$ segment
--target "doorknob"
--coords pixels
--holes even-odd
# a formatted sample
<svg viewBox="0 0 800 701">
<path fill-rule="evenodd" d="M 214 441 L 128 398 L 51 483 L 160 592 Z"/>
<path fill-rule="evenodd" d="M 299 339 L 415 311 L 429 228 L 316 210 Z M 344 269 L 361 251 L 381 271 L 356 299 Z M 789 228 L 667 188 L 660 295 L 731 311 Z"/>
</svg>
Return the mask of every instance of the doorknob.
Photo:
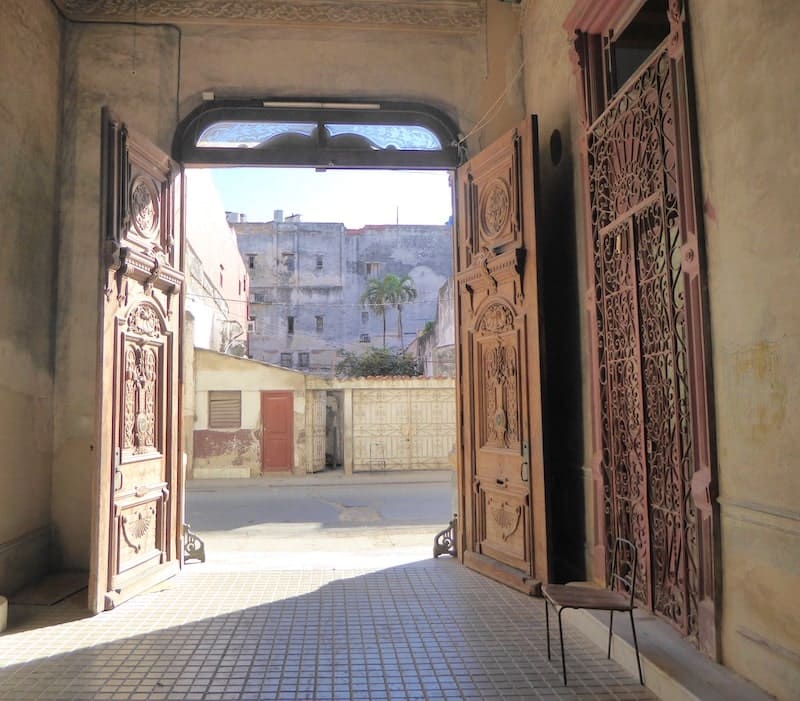
<svg viewBox="0 0 800 701">
<path fill-rule="evenodd" d="M 529 452 L 529 445 L 528 441 L 522 441 L 522 455 L 521 472 L 520 477 L 523 482 L 528 482 L 530 475 Z"/>
<path fill-rule="evenodd" d="M 114 452 L 115 461 L 114 468 L 114 491 L 120 491 L 124 484 L 124 474 L 120 467 L 120 449 L 116 448 Z"/>
<path fill-rule="evenodd" d="M 506 486 L 506 482 L 507 480 L 499 478 L 496 478 L 496 484 L 500 486 Z"/>
</svg>

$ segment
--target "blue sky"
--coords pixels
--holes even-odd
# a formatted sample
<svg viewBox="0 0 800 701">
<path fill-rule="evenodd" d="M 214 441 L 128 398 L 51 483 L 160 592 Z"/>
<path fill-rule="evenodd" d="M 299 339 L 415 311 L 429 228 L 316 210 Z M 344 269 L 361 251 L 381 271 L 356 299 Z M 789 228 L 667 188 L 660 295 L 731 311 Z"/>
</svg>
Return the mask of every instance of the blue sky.
<svg viewBox="0 0 800 701">
<path fill-rule="evenodd" d="M 343 222 L 349 228 L 358 228 L 368 224 L 390 224 L 399 219 L 399 224 L 445 224 L 451 216 L 451 192 L 448 172 L 329 170 L 321 173 L 309 168 L 278 169 L 274 168 L 227 168 L 213 170 L 214 181 L 226 210 L 246 213 L 248 221 L 272 221 L 274 210 L 282 208 L 285 217 L 298 212 L 306 222 Z"/>
</svg>

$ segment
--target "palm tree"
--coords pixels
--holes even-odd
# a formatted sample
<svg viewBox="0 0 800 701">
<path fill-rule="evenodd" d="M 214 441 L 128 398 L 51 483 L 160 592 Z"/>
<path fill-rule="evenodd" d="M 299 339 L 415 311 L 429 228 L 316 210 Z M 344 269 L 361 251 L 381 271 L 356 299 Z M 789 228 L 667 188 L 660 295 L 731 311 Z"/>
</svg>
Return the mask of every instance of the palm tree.
<svg viewBox="0 0 800 701">
<path fill-rule="evenodd" d="M 386 348 L 386 311 L 388 307 L 395 307 L 398 312 L 398 334 L 400 342 L 400 349 L 403 349 L 402 305 L 416 298 L 417 292 L 410 277 L 406 274 L 401 278 L 393 274 L 388 274 L 380 279 L 372 278 L 368 280 L 366 290 L 361 298 L 361 303 L 373 308 L 383 319 L 383 347 Z"/>
<path fill-rule="evenodd" d="M 398 328 L 398 335 L 400 342 L 400 350 L 404 350 L 404 341 L 402 321 L 402 305 L 415 299 L 417 295 L 417 291 L 413 284 L 413 280 L 406 274 L 401 278 L 390 274 L 383 279 L 388 288 L 388 301 L 396 307 L 398 314 L 397 318 Z"/>
<path fill-rule="evenodd" d="M 383 347 L 386 348 L 386 309 L 391 303 L 387 296 L 387 287 L 385 284 L 385 279 L 370 278 L 367 282 L 367 288 L 361 297 L 361 303 L 371 308 L 383 318 Z"/>
</svg>

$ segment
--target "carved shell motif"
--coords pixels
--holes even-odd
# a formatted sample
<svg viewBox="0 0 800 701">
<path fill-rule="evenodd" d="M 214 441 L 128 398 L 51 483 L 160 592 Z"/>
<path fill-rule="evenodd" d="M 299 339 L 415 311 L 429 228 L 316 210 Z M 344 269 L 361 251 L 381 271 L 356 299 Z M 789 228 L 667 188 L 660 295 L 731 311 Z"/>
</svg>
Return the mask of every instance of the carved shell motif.
<svg viewBox="0 0 800 701">
<path fill-rule="evenodd" d="M 143 545 L 143 540 L 150 530 L 155 514 L 155 509 L 151 506 L 137 513 L 132 518 L 126 515 L 122 517 L 121 521 L 122 525 L 122 535 L 129 546 L 137 553 L 141 552 Z"/>
<path fill-rule="evenodd" d="M 480 319 L 477 328 L 478 331 L 485 334 L 498 334 L 512 329 L 514 325 L 514 316 L 511 310 L 504 305 L 497 303 L 493 303 L 485 312 Z"/>
<path fill-rule="evenodd" d="M 505 542 L 517 531 L 521 520 L 522 508 L 519 504 L 514 509 L 506 501 L 496 505 L 492 499 L 489 503 L 489 511 L 494 522 L 499 527 L 501 536 Z"/>
</svg>

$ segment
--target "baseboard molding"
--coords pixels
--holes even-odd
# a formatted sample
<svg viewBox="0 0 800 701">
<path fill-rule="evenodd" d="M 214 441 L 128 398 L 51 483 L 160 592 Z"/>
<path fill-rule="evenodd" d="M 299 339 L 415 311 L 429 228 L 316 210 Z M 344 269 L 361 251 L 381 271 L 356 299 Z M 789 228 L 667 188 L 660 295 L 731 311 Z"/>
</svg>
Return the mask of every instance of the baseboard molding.
<svg viewBox="0 0 800 701">
<path fill-rule="evenodd" d="M 49 525 L 24 534 L 10 541 L 0 544 L 0 594 L 7 596 L 17 591 L 26 585 L 41 578 L 49 571 L 50 563 L 50 551 L 52 539 L 51 529 Z"/>
</svg>

